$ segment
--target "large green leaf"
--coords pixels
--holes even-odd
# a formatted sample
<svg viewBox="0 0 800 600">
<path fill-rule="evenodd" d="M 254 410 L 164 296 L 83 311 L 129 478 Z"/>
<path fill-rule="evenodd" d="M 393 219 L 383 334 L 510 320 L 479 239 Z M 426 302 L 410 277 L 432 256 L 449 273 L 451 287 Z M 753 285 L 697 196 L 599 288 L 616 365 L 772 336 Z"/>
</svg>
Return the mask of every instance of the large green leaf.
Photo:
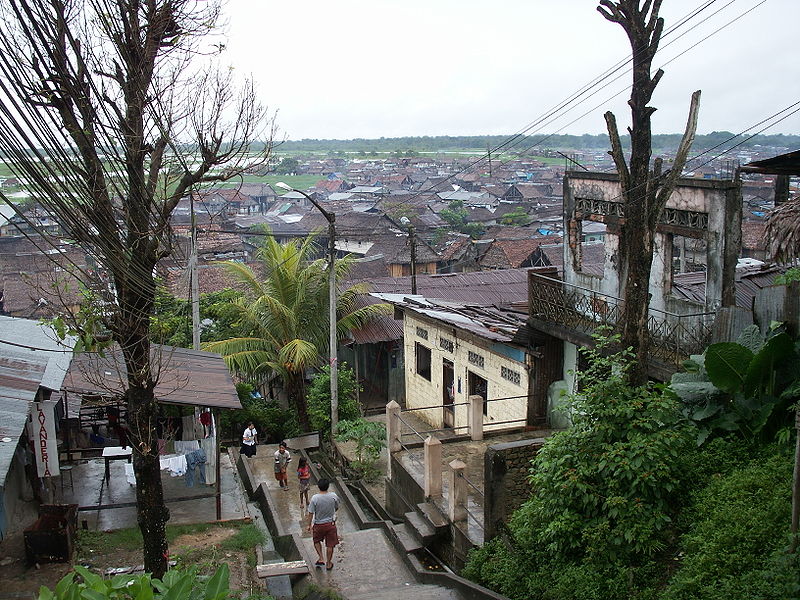
<svg viewBox="0 0 800 600">
<path fill-rule="evenodd" d="M 760 351 L 764 344 L 764 336 L 757 325 L 750 325 L 744 329 L 736 339 L 736 343 L 745 347 L 755 354 Z"/>
<path fill-rule="evenodd" d="M 208 581 L 205 588 L 204 600 L 221 600 L 226 597 L 229 591 L 229 570 L 228 565 L 223 563 Z"/>
<path fill-rule="evenodd" d="M 770 338 L 759 352 L 751 360 L 745 377 L 743 390 L 745 394 L 751 396 L 776 393 L 773 387 L 777 370 L 789 361 L 794 352 L 794 344 L 790 336 L 785 333 L 781 333 Z"/>
<path fill-rule="evenodd" d="M 753 353 L 742 345 L 732 342 L 722 342 L 709 346 L 705 354 L 705 368 L 712 383 L 718 388 L 730 393 L 734 393 L 743 387 L 749 364 L 753 358 Z"/>
</svg>

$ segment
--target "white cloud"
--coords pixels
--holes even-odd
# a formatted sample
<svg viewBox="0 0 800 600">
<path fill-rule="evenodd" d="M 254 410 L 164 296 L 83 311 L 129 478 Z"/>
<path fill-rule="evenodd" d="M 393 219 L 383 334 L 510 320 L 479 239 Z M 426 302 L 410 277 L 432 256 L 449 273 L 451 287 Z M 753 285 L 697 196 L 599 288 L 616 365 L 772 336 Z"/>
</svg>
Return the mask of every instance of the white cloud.
<svg viewBox="0 0 800 600">
<path fill-rule="evenodd" d="M 287 2 L 268 0 L 232 0 L 226 5 L 230 28 L 227 58 L 240 72 L 253 73 L 265 102 L 279 111 L 278 126 L 291 139 L 373 137 L 407 135 L 507 134 L 520 130 L 630 53 L 624 30 L 599 16 L 593 0 L 447 0 L 358 0 Z M 703 89 L 699 131 L 727 130 L 740 131 L 800 98 L 800 80 L 795 71 L 795 26 L 800 16 L 798 0 L 769 0 L 726 29 L 670 63 L 654 98 L 654 132 L 677 132 L 683 129 L 691 91 Z M 604 100 L 629 85 L 631 75 L 626 75 L 558 121 L 544 126 L 546 133 L 564 127 L 567 133 L 603 132 L 603 111 L 614 110 L 621 124 L 627 122 L 626 90 L 614 100 Z M 655 65 L 664 63 L 754 5 L 759 0 L 719 0 L 703 13 L 710 19 L 671 44 L 676 35 L 665 37 Z M 662 10 L 667 29 L 702 3 L 697 0 L 665 0 Z M 800 132 L 800 118 L 793 117 L 774 128 L 774 132 Z M 566 123 L 603 101 L 600 107 L 570 126 Z M 710 13 L 728 5 L 713 18 Z"/>
</svg>

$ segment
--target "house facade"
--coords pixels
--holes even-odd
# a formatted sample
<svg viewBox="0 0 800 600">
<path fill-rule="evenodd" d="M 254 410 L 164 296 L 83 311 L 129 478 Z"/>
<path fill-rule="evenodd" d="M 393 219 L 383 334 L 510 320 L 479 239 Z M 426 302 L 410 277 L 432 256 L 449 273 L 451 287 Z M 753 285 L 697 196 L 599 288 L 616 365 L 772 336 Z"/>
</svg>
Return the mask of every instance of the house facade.
<svg viewBox="0 0 800 600">
<path fill-rule="evenodd" d="M 436 429 L 452 429 L 455 434 L 464 434 L 468 425 L 468 400 L 470 395 L 478 395 L 484 398 L 484 428 L 488 431 L 518 428 L 544 420 L 546 415 L 528 402 L 531 360 L 524 343 L 518 336 L 520 328 L 524 329 L 525 313 L 504 311 L 491 307 L 456 307 L 451 303 L 422 300 L 422 306 L 412 306 L 405 302 L 396 305 L 403 313 L 406 408 Z M 499 326 L 497 317 L 505 321 Z"/>
</svg>

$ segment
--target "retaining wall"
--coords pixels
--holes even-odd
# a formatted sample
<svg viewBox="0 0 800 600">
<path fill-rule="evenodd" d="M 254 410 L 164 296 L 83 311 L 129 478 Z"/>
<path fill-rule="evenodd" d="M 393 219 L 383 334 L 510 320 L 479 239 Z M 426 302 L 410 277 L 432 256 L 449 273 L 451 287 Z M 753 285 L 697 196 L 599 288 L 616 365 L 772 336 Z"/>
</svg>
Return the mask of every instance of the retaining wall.
<svg viewBox="0 0 800 600">
<path fill-rule="evenodd" d="M 506 523 L 514 511 L 522 505 L 531 496 L 531 489 L 528 478 L 532 460 L 544 443 L 544 437 L 492 445 L 488 447 L 484 456 L 484 510 L 485 542 L 496 536 L 499 527 Z"/>
</svg>

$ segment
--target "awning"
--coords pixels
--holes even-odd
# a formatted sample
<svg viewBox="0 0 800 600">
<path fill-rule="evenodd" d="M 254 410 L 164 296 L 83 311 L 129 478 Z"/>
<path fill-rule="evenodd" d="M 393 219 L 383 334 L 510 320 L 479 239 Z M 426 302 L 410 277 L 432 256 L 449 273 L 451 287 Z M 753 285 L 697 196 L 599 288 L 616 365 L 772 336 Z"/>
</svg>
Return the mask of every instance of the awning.
<svg viewBox="0 0 800 600">
<path fill-rule="evenodd" d="M 163 403 L 229 409 L 242 409 L 230 372 L 221 356 L 213 353 L 153 344 L 151 350 L 154 373 L 158 375 L 158 382 L 155 389 L 155 395 L 158 401 Z M 80 395 L 121 396 L 126 387 L 127 373 L 121 352 L 118 347 L 104 350 L 103 357 L 96 353 L 84 353 L 76 355 L 64 380 L 62 390 Z"/>
</svg>

